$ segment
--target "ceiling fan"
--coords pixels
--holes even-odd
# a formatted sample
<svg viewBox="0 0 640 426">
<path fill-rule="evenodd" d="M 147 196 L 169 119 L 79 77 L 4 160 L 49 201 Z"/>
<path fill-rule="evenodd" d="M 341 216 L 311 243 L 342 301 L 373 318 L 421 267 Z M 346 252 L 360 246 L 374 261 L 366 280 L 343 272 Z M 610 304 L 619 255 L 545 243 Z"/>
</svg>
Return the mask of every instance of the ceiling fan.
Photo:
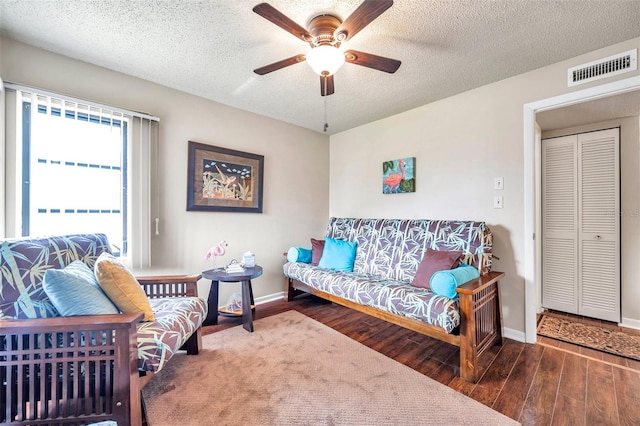
<svg viewBox="0 0 640 426">
<path fill-rule="evenodd" d="M 330 14 L 322 14 L 311 19 L 307 30 L 267 3 L 258 4 L 253 8 L 254 12 L 282 28 L 296 37 L 309 44 L 311 48 L 306 54 L 301 54 L 255 69 L 255 73 L 263 75 L 300 62 L 306 61 L 316 73 L 320 75 L 321 89 L 321 96 L 327 96 L 334 93 L 334 73 L 346 62 L 352 63 L 392 74 L 400 67 L 401 61 L 354 50 L 348 50 L 344 52 L 338 49 L 342 43 L 348 41 L 360 31 L 393 5 L 393 0 L 364 0 L 356 10 L 343 22 L 335 16 Z"/>
</svg>

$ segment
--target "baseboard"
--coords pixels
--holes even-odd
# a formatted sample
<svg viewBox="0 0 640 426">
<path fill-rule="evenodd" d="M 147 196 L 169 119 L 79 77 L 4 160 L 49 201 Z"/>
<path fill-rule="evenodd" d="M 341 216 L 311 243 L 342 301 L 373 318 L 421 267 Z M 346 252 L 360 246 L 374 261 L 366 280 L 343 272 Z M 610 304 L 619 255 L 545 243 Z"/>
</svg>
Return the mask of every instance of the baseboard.
<svg viewBox="0 0 640 426">
<path fill-rule="evenodd" d="M 526 342 L 526 336 L 524 332 L 506 327 L 503 329 L 504 337 L 507 338 L 521 342 Z"/>
<path fill-rule="evenodd" d="M 278 300 L 280 300 L 284 299 L 284 291 L 280 292 L 255 298 L 255 304 L 258 305 Z"/>
<path fill-rule="evenodd" d="M 640 320 L 627 318 L 622 318 L 622 322 L 618 324 L 622 327 L 631 328 L 640 330 Z"/>
</svg>

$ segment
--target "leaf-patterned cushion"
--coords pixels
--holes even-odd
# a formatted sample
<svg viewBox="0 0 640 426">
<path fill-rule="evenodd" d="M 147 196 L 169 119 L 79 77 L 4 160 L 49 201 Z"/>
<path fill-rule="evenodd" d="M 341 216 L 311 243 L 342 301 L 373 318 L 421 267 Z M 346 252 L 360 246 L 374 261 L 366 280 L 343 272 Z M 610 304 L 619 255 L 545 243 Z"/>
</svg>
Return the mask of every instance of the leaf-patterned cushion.
<svg viewBox="0 0 640 426">
<path fill-rule="evenodd" d="M 357 242 L 358 246 L 354 268 L 355 273 L 372 276 L 378 276 L 409 283 L 413 280 L 417 269 L 428 248 L 434 250 L 463 251 L 461 262 L 474 266 L 483 274 L 491 270 L 492 244 L 492 235 L 489 228 L 484 222 L 413 219 L 374 219 L 330 218 L 327 230 L 327 237 Z"/>
<path fill-rule="evenodd" d="M 148 299 L 155 315 L 155 322 L 142 322 L 137 325 L 138 336 L 137 338 L 139 363 L 140 369 L 151 372 L 158 372 L 173 355 L 202 324 L 207 314 L 207 305 L 203 300 L 197 297 L 169 297 L 165 298 Z"/>
<path fill-rule="evenodd" d="M 80 260 L 92 270 L 96 260 L 101 253 L 106 252 L 111 253 L 107 237 L 103 234 L 77 234 L 64 236 L 22 239 L 10 239 L 0 241 L 0 317 L 18 319 L 52 317 L 58 316 L 57 311 L 44 291 L 42 285 L 44 274 L 48 269 L 62 269 L 75 260 Z"/>
<path fill-rule="evenodd" d="M 426 289 L 412 286 L 402 282 L 387 279 L 383 277 L 374 277 L 346 272 L 341 272 L 318 268 L 309 264 L 288 262 L 284 266 L 284 272 L 285 276 L 292 278 L 325 292 L 356 303 L 373 307 L 440 327 L 450 334 L 460 324 L 459 307 L 458 300 L 436 295 Z"/>
</svg>

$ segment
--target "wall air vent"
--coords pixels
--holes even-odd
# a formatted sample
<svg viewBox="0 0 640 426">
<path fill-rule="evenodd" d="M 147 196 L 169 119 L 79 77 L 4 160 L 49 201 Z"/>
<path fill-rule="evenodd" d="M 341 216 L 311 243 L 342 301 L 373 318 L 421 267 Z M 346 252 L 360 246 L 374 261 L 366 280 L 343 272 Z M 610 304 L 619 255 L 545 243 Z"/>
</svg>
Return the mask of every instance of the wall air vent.
<svg viewBox="0 0 640 426">
<path fill-rule="evenodd" d="M 569 87 L 620 74 L 637 70 L 637 48 L 626 52 L 574 67 L 568 69 L 568 85 Z"/>
</svg>

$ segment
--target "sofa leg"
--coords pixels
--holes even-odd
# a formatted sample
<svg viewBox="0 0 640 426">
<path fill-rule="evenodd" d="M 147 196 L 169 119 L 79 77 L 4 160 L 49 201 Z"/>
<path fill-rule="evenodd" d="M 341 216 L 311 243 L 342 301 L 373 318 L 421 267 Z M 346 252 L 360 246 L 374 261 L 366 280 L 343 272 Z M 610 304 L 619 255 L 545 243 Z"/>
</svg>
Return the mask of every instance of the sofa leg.
<svg viewBox="0 0 640 426">
<path fill-rule="evenodd" d="M 479 379 L 478 362 L 477 350 L 468 342 L 461 341 L 460 350 L 460 377 L 464 380 L 475 384 Z"/>
<path fill-rule="evenodd" d="M 149 424 L 147 418 L 147 411 L 142 392 L 140 392 L 141 409 L 141 413 L 142 421 L 141 426 L 149 426 Z"/>
<path fill-rule="evenodd" d="M 294 298 L 298 293 L 293 287 L 292 279 L 290 278 L 285 277 L 285 282 L 287 289 L 287 301 L 289 302 L 293 300 Z"/>
<path fill-rule="evenodd" d="M 188 355 L 198 355 L 200 350 L 202 349 L 202 339 L 201 328 L 198 328 L 189 338 L 185 343 L 185 347 Z"/>
</svg>

